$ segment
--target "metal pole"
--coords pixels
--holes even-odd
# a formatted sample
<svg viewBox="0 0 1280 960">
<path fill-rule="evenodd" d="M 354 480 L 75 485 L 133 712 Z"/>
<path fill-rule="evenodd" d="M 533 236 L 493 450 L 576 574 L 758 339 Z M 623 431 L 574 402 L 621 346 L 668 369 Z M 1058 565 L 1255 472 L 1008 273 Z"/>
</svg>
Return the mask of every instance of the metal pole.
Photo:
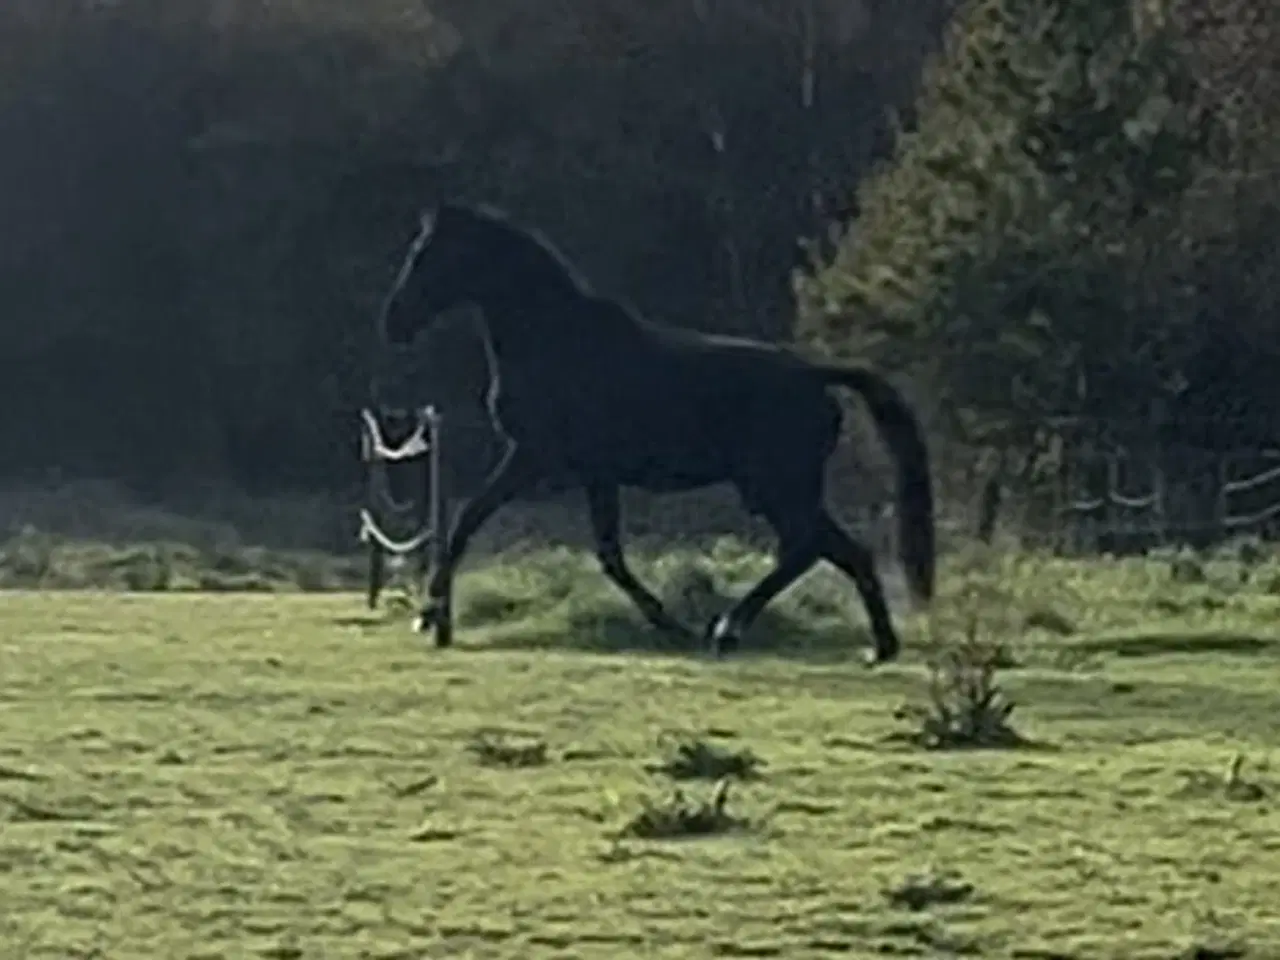
<svg viewBox="0 0 1280 960">
<path fill-rule="evenodd" d="M 383 547 L 374 536 L 366 536 L 367 556 L 367 592 L 366 597 L 367 607 L 371 610 L 376 609 L 378 600 L 385 581 L 386 558 Z M 370 514 L 376 516 L 378 508 L 374 461 L 378 456 L 375 446 L 375 438 L 371 436 L 368 422 L 362 414 L 361 451 L 361 459 L 365 466 L 365 505 Z"/>
<path fill-rule="evenodd" d="M 428 466 L 428 528 L 431 532 L 429 543 L 431 572 L 433 577 L 446 566 L 448 532 L 445 528 L 445 501 L 442 479 L 442 417 L 433 405 L 424 409 L 429 435 Z M 438 649 L 452 645 L 452 596 L 438 598 L 435 625 L 435 642 Z M 448 591 L 452 592 L 452 584 L 448 583 Z"/>
</svg>

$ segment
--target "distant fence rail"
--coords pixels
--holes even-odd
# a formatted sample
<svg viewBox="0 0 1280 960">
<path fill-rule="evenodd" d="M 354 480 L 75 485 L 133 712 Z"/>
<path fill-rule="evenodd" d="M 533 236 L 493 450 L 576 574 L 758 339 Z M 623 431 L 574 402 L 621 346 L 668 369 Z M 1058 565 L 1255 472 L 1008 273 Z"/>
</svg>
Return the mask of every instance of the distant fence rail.
<svg viewBox="0 0 1280 960">
<path fill-rule="evenodd" d="M 1196 452 L 1185 456 L 1153 455 L 1144 459 L 1114 452 L 1079 458 L 1068 464 L 1068 476 L 1057 508 L 1058 546 L 1075 551 L 1122 549 L 1178 542 L 1206 543 L 1237 535 L 1252 534 L 1271 539 L 1280 536 L 1280 449 L 1247 449 L 1223 453 Z"/>
</svg>

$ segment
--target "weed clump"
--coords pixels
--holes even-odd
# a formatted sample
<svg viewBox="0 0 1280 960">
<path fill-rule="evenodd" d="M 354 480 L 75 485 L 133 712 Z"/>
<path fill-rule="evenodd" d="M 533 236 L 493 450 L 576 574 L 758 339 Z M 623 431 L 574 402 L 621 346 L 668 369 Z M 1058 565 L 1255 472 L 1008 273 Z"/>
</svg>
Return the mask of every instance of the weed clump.
<svg viewBox="0 0 1280 960">
<path fill-rule="evenodd" d="M 56 542 L 53 538 L 28 525 L 24 526 L 0 546 L 0 585 L 12 588 L 39 588 L 53 570 Z"/>
<path fill-rule="evenodd" d="M 467 748 L 480 765 L 513 769 L 543 766 L 549 761 L 548 744 L 539 738 L 520 737 L 489 732 L 481 732 L 472 739 Z"/>
<path fill-rule="evenodd" d="M 697 738 L 677 737 L 668 740 L 665 744 L 667 755 L 661 763 L 651 765 L 648 771 L 665 775 L 675 780 L 722 780 L 726 778 L 736 778 L 742 780 L 758 779 L 764 761 L 749 749 L 733 750 Z"/>
<path fill-rule="evenodd" d="M 1178 792 L 1181 797 L 1218 798 L 1240 803 L 1255 803 L 1265 799 L 1269 791 L 1262 781 L 1244 775 L 1245 760 L 1243 754 L 1237 753 L 1232 756 L 1224 775 L 1220 775 L 1202 771 L 1183 771 L 1184 784 Z"/>
<path fill-rule="evenodd" d="M 902 708 L 899 717 L 916 719 L 920 728 L 909 738 L 918 745 L 929 750 L 1010 748 L 1025 745 L 1027 740 L 1010 725 L 1010 718 L 1015 705 L 1001 690 L 996 677 L 1005 653 L 1000 644 L 985 643 L 971 632 L 952 649 L 943 651 L 929 663 L 928 705 Z"/>
<path fill-rule="evenodd" d="M 900 707 L 897 717 L 914 721 L 919 729 L 906 736 L 909 741 L 928 750 L 1010 748 L 1026 745 L 1028 741 L 1010 725 L 1014 706 L 997 681 L 998 671 L 1018 665 L 1000 635 L 1013 606 L 1010 599 L 988 578 L 972 573 L 962 579 L 960 590 L 944 604 L 931 623 L 930 633 L 929 678 L 926 704 Z"/>
<path fill-rule="evenodd" d="M 1168 559 L 1168 573 L 1170 582 L 1181 585 L 1205 584 L 1209 581 L 1208 571 L 1202 559 L 1193 550 L 1185 549 L 1174 552 Z"/>
<path fill-rule="evenodd" d="M 718 782 L 707 799 L 691 800 L 678 790 L 662 801 L 644 800 L 640 811 L 619 830 L 618 837 L 645 840 L 667 840 L 715 835 L 742 829 L 749 825 L 748 821 L 732 814 L 727 809 L 730 779 L 726 777 Z"/>
<path fill-rule="evenodd" d="M 966 880 L 956 871 L 931 870 L 925 873 L 910 875 L 897 884 L 881 892 L 890 905 L 896 908 L 920 912 L 930 907 L 959 903 L 968 900 L 975 891 L 974 885 Z"/>
<path fill-rule="evenodd" d="M 163 592 L 171 589 L 175 578 L 173 560 L 167 552 L 156 547 L 144 547 L 122 552 L 112 563 L 124 588 L 134 592 Z"/>
</svg>

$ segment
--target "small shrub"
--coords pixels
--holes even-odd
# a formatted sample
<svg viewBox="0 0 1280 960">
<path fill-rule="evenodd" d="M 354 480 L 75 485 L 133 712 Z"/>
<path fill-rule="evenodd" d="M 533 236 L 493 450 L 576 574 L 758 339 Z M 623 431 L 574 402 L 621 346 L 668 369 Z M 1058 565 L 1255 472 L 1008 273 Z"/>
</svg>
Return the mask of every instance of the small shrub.
<svg viewBox="0 0 1280 960">
<path fill-rule="evenodd" d="M 1026 740 L 1009 725 L 1014 706 L 997 684 L 997 672 L 1018 663 L 1000 637 L 1008 628 L 1011 611 L 1016 606 L 991 578 L 973 570 L 962 578 L 959 589 L 935 615 L 930 624 L 929 682 L 926 705 L 908 705 L 899 711 L 899 718 L 915 720 L 919 728 L 906 739 L 926 749 L 1007 748 L 1026 744 Z"/>
<path fill-rule="evenodd" d="M 884 898 L 894 907 L 914 911 L 919 911 L 935 906 L 959 903 L 967 900 L 973 895 L 975 888 L 956 871 L 943 871 L 931 870 L 927 873 L 910 875 L 897 884 L 883 891 Z"/>
<path fill-rule="evenodd" d="M 730 778 L 724 778 L 717 783 L 708 799 L 702 800 L 688 800 L 679 789 L 662 801 L 644 800 L 640 811 L 623 826 L 617 835 L 621 838 L 652 840 L 665 840 L 714 835 L 745 828 L 749 821 L 730 814 L 727 809 Z"/>
<path fill-rule="evenodd" d="M 1237 753 L 1232 756 L 1224 775 L 1200 771 L 1184 771 L 1180 774 L 1185 780 L 1178 794 L 1183 797 L 1208 798 L 1220 798 L 1235 802 L 1253 803 L 1265 799 L 1269 791 L 1261 781 L 1244 777 L 1245 760 L 1242 754 Z"/>
<path fill-rule="evenodd" d="M 5 585 L 13 587 L 38 587 L 47 579 L 52 570 L 57 543 L 55 539 L 26 524 L 0 548 L 0 579 Z"/>
<path fill-rule="evenodd" d="M 1232 759 L 1223 784 L 1224 795 L 1229 799 L 1240 802 L 1255 802 L 1265 798 L 1268 792 L 1260 782 L 1247 779 L 1242 776 L 1244 761 L 1243 755 L 1237 753 Z"/>
<path fill-rule="evenodd" d="M 171 589 L 174 581 L 174 572 L 172 560 L 160 547 L 146 547 L 127 551 L 114 558 L 111 564 L 119 581 L 126 590 L 137 592 L 162 592 Z"/>
<path fill-rule="evenodd" d="M 928 706 L 903 710 L 903 716 L 915 715 L 920 728 L 910 739 L 918 745 L 932 750 L 1017 747 L 1027 742 L 1009 723 L 1014 706 L 996 683 L 996 674 L 1006 653 L 1002 645 L 984 642 L 971 632 L 953 649 L 945 651 L 929 663 Z"/>
<path fill-rule="evenodd" d="M 488 732 L 481 732 L 474 737 L 467 748 L 481 765 L 493 767 L 516 768 L 527 768 L 545 765 L 549 759 L 547 743 L 541 739 Z"/>
<path fill-rule="evenodd" d="M 1208 570 L 1202 559 L 1191 550 L 1179 550 L 1169 560 L 1169 578 L 1173 583 L 1185 585 L 1192 584 L 1203 584 L 1208 582 Z"/>
<path fill-rule="evenodd" d="M 697 738 L 681 738 L 671 738 L 665 745 L 667 754 L 662 763 L 651 765 L 650 772 L 660 773 L 677 780 L 701 779 L 706 780 L 721 780 L 727 778 L 736 778 L 745 780 L 758 778 L 763 761 L 749 749 L 731 750 Z"/>
</svg>

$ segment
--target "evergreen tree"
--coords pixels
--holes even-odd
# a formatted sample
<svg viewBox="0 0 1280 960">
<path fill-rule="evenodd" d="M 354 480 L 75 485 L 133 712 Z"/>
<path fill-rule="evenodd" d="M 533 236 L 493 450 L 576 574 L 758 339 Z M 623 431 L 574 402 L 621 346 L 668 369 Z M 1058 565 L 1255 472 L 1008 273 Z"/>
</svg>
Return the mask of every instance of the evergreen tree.
<svg viewBox="0 0 1280 960">
<path fill-rule="evenodd" d="M 912 129 L 900 135 L 894 156 L 857 190 L 858 219 L 835 239 L 834 252 L 796 280 L 801 307 L 798 334 L 838 354 L 854 354 L 914 372 L 935 389 L 938 405 L 969 438 L 1065 411 L 1083 412 L 1096 402 L 1112 416 L 1131 400 L 1135 414 L 1175 378 L 1186 317 L 1168 287 L 1152 282 L 1152 267 L 1179 245 L 1182 204 L 1214 142 L 1212 121 L 1197 105 L 1197 85 L 1176 32 L 1153 13 L 1121 0 L 970 0 L 952 23 L 943 51 L 926 71 Z"/>
</svg>

